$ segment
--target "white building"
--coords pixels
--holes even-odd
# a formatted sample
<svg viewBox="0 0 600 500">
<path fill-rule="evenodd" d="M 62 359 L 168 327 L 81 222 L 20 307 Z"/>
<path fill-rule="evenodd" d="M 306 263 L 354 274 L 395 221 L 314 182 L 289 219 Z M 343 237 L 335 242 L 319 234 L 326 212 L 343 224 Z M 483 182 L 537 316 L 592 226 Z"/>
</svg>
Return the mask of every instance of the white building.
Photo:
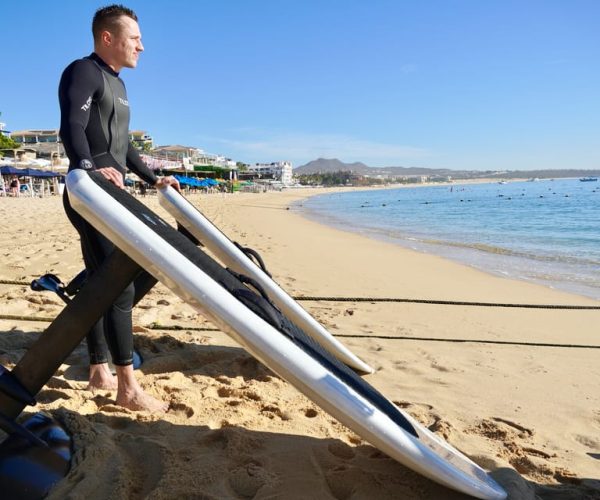
<svg viewBox="0 0 600 500">
<path fill-rule="evenodd" d="M 277 162 L 273 162 L 268 164 L 262 163 L 247 166 L 248 171 L 259 175 L 263 177 L 270 177 L 281 182 L 283 185 L 292 185 L 292 163 L 288 161 L 281 161 Z"/>
</svg>

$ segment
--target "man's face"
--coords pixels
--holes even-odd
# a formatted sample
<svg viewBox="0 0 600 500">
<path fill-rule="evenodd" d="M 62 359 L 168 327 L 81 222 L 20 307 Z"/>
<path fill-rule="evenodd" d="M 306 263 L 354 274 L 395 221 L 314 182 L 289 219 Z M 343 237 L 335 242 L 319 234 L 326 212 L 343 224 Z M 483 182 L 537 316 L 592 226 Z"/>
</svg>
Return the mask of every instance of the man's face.
<svg viewBox="0 0 600 500">
<path fill-rule="evenodd" d="M 119 21 L 121 26 L 119 32 L 112 35 L 112 40 L 111 47 L 113 56 L 117 65 L 121 67 L 134 68 L 136 67 L 140 53 L 144 50 L 141 40 L 141 34 L 138 23 L 134 20 L 126 16 L 122 16 Z"/>
</svg>

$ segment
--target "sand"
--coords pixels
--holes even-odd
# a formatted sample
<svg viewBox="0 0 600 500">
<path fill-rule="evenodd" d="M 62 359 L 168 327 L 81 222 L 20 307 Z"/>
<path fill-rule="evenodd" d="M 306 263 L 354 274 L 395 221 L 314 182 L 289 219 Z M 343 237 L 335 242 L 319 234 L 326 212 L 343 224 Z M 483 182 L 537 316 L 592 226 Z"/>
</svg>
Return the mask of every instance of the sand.
<svg viewBox="0 0 600 500">
<path fill-rule="evenodd" d="M 38 408 L 60 419 L 73 435 L 75 452 L 70 474 L 52 490 L 50 498 L 123 499 L 152 498 L 255 499 L 466 499 L 416 474 L 381 453 L 350 431 L 257 361 L 162 285 L 158 285 L 134 310 L 136 345 L 146 360 L 137 376 L 147 391 L 171 404 L 165 416 L 129 411 L 114 405 L 115 392 L 86 392 L 86 349 L 80 345 L 38 395 Z M 484 467 L 510 492 L 512 498 L 579 499 L 600 497 L 600 364 L 598 360 L 600 311 L 489 308 L 406 303 L 358 302 L 303 302 L 303 306 L 362 359 L 377 369 L 365 378 L 391 400 Z M 531 284 L 495 276 L 440 258 L 320 225 L 302 217 L 290 204 L 320 190 L 292 190 L 277 193 L 194 196 L 190 199 L 231 238 L 260 251 L 276 281 L 293 295 L 336 297 L 376 297 L 546 304 L 599 305 L 596 301 Z M 0 198 L 0 279 L 27 282 L 48 271 L 68 282 L 82 267 L 77 236 L 64 215 L 59 197 L 37 199 Z M 25 285 L 0 285 L 0 362 L 11 368 L 48 325 L 32 319 L 56 316 L 64 304 L 53 294 L 30 291 Z M 152 196 L 141 199 L 171 221 Z M 590 346 L 574 348 L 527 345 L 541 343 Z M 6 319 L 9 314 L 29 319 Z"/>
</svg>

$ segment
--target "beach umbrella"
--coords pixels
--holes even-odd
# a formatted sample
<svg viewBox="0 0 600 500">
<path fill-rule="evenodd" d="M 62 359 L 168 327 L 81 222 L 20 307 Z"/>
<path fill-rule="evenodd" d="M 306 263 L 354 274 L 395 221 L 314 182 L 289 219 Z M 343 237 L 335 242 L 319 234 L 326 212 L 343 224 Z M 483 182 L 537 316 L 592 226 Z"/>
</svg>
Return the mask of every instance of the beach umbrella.
<svg viewBox="0 0 600 500">
<path fill-rule="evenodd" d="M 3 175 L 24 175 L 23 170 L 15 167 L 6 165 L 7 166 L 4 166 L 0 167 L 0 173 Z"/>
<path fill-rule="evenodd" d="M 41 178 L 58 177 L 62 174 L 30 168 L 21 169 L 23 170 L 23 173 L 19 175 L 21 175 L 31 177 Z"/>
<path fill-rule="evenodd" d="M 179 184 L 183 186 L 188 185 L 192 185 L 192 184 L 189 178 L 184 176 L 178 175 L 174 175 L 174 177 L 178 180 Z"/>
</svg>

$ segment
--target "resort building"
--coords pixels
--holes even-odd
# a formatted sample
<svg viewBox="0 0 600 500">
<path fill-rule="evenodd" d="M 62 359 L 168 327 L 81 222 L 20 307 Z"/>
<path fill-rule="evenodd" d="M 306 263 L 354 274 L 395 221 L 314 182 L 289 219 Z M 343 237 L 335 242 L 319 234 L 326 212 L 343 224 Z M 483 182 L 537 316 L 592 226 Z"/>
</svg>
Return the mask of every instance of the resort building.
<svg viewBox="0 0 600 500">
<path fill-rule="evenodd" d="M 52 166 L 60 166 L 66 161 L 64 148 L 60 140 L 58 129 L 27 129 L 29 130 L 14 131 L 10 133 L 9 137 L 22 146 L 13 154 L 18 161 L 29 161 L 37 159 L 41 159 L 50 160 Z"/>
<path fill-rule="evenodd" d="M 14 141 L 23 144 L 55 143 L 60 142 L 58 129 L 52 129 L 50 130 L 25 130 L 12 132 L 10 136 Z"/>
<path fill-rule="evenodd" d="M 232 160 L 221 155 L 211 154 L 207 153 L 200 148 L 178 145 L 169 145 L 167 146 L 160 146 L 153 149 L 151 153 L 153 157 L 173 161 L 179 161 L 187 170 L 196 170 L 205 167 L 215 167 L 223 169 L 232 170 L 236 169 L 236 163 Z"/>
<path fill-rule="evenodd" d="M 195 167 L 208 166 L 231 170 L 235 170 L 237 168 L 236 163 L 232 160 L 221 155 L 207 153 L 199 149 L 194 157 L 190 158 L 194 166 Z"/>
<path fill-rule="evenodd" d="M 140 130 L 129 131 L 129 138 L 133 145 L 142 150 L 147 151 L 153 148 L 153 140 L 151 136 L 146 131 Z"/>
<path fill-rule="evenodd" d="M 292 163 L 288 161 L 278 161 L 280 162 L 264 163 L 259 163 L 247 166 L 247 171 L 256 175 L 262 178 L 270 178 L 279 181 L 284 185 L 292 185 L 292 169 L 293 171 Z"/>
<path fill-rule="evenodd" d="M 201 149 L 194 147 L 179 145 L 165 145 L 163 146 L 158 146 L 151 151 L 151 155 L 155 158 L 170 161 L 178 161 L 185 169 L 191 169 L 193 164 L 192 159 L 203 153 Z"/>
</svg>

